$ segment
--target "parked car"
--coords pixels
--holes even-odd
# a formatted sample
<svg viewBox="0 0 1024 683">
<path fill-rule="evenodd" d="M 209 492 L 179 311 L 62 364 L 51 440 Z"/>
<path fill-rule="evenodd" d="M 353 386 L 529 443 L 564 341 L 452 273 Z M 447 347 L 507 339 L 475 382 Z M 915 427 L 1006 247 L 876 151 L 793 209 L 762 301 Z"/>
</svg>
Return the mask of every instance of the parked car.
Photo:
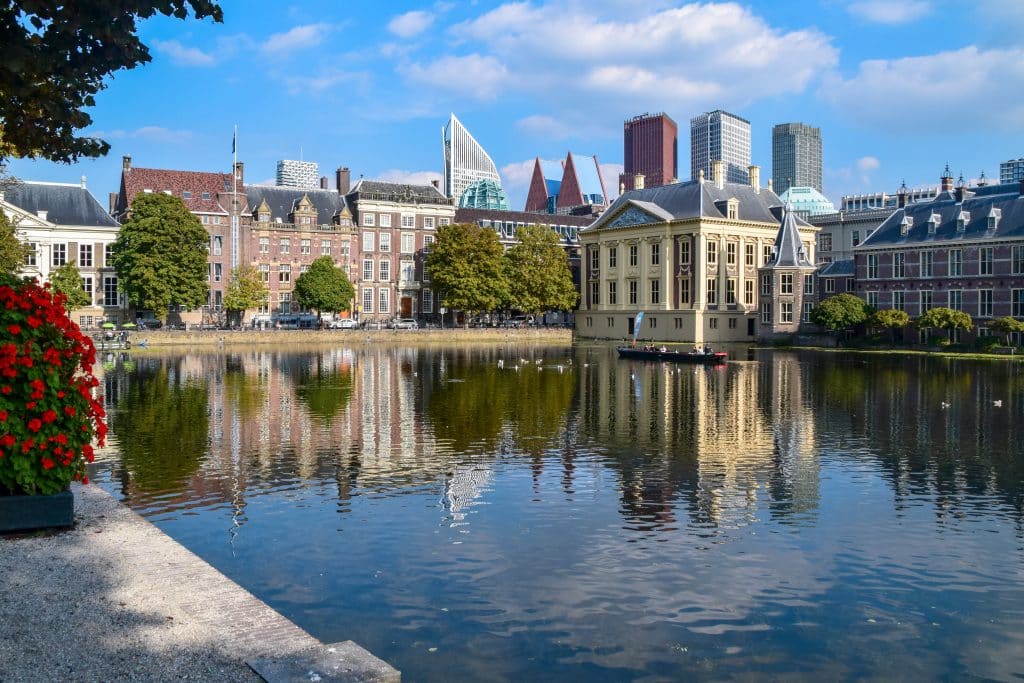
<svg viewBox="0 0 1024 683">
<path fill-rule="evenodd" d="M 399 329 L 414 330 L 419 329 L 419 324 L 415 319 L 411 318 L 402 318 L 395 321 L 394 325 L 394 329 Z"/>
<path fill-rule="evenodd" d="M 508 328 L 520 328 L 525 327 L 532 321 L 526 316 L 517 316 L 508 319 L 504 322 L 504 326 Z"/>
<path fill-rule="evenodd" d="M 142 329 L 155 330 L 162 328 L 162 323 L 159 319 L 151 318 L 141 318 L 136 321 L 137 328 Z"/>
<path fill-rule="evenodd" d="M 331 329 L 336 329 L 347 330 L 358 329 L 359 325 L 353 318 L 341 318 L 332 321 L 327 325 Z"/>
</svg>

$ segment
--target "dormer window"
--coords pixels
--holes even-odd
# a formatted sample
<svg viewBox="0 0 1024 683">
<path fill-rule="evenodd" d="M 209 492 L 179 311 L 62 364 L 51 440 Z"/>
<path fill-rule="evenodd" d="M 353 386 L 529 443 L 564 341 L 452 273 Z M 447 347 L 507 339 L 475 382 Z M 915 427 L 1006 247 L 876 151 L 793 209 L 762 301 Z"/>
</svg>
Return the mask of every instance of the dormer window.
<svg viewBox="0 0 1024 683">
<path fill-rule="evenodd" d="M 258 222 L 270 222 L 270 212 L 260 212 L 258 215 Z"/>
<path fill-rule="evenodd" d="M 936 234 L 938 226 L 941 222 L 941 218 L 940 214 L 936 213 L 932 213 L 929 219 L 928 224 L 928 233 L 932 235 Z"/>
<path fill-rule="evenodd" d="M 733 198 L 727 201 L 727 219 L 732 220 L 738 220 L 738 200 Z"/>
<path fill-rule="evenodd" d="M 192 197 L 192 192 L 189 190 L 184 190 L 182 194 L 184 200 L 185 199 L 191 199 Z"/>
<path fill-rule="evenodd" d="M 991 231 L 996 230 L 1001 219 L 1001 209 L 992 207 L 987 217 L 987 229 Z"/>
<path fill-rule="evenodd" d="M 970 219 L 970 213 L 965 211 L 961 211 L 957 217 L 957 232 L 961 233 L 965 232 L 967 223 L 969 223 Z"/>
<path fill-rule="evenodd" d="M 903 236 L 909 235 L 908 234 L 913 225 L 914 221 L 912 217 L 905 215 L 902 220 L 900 224 L 900 234 Z"/>
<path fill-rule="evenodd" d="M 202 192 L 201 196 L 203 200 L 210 200 L 211 196 L 209 192 Z"/>
</svg>

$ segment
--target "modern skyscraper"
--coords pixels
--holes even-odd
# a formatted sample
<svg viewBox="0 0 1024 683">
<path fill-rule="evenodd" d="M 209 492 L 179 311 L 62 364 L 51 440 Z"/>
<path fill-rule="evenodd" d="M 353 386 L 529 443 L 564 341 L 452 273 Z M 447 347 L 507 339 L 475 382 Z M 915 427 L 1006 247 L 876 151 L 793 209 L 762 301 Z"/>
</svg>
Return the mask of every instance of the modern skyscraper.
<svg viewBox="0 0 1024 683">
<path fill-rule="evenodd" d="M 1014 160 L 1010 160 L 1000 163 L 1000 183 L 1012 183 L 1024 180 L 1024 158 Z"/>
<path fill-rule="evenodd" d="M 772 130 L 772 168 L 773 190 L 780 195 L 791 187 L 811 187 L 820 192 L 822 191 L 822 142 L 820 128 L 801 123 L 787 123 L 774 126 Z"/>
<path fill-rule="evenodd" d="M 443 193 L 458 202 L 467 188 L 477 181 L 487 179 L 491 180 L 500 185 L 500 177 L 492 160 L 452 112 L 449 122 L 442 130 L 443 152 L 444 156 Z"/>
<path fill-rule="evenodd" d="M 624 171 L 619 177 L 619 183 L 627 189 L 634 189 L 634 179 L 636 175 L 644 175 L 644 187 L 656 187 L 678 181 L 678 127 L 675 121 L 663 112 L 658 114 L 642 114 L 624 122 Z"/>
<path fill-rule="evenodd" d="M 319 176 L 318 163 L 312 162 L 289 160 L 279 160 L 277 164 L 276 181 L 277 186 L 311 189 L 317 189 Z"/>
<path fill-rule="evenodd" d="M 733 114 L 720 110 L 716 110 L 691 118 L 691 179 L 698 179 L 699 171 L 703 169 L 705 177 L 712 178 L 712 161 L 719 160 L 724 163 L 725 181 L 745 184 L 749 182 L 748 168 L 751 164 L 751 131 L 750 122 Z"/>
</svg>

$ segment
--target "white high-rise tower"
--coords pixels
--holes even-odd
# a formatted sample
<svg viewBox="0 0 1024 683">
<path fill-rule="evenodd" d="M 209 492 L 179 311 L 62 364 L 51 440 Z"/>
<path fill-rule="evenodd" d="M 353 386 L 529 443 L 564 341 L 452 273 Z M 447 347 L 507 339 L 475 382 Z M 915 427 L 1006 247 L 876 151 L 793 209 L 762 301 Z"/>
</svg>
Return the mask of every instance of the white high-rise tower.
<svg viewBox="0 0 1024 683">
<path fill-rule="evenodd" d="M 489 179 L 500 185 L 500 178 L 495 165 L 487 153 L 452 113 L 449 122 L 442 130 L 444 161 L 444 171 L 443 190 L 446 196 L 458 201 L 468 186 L 480 180 Z"/>
</svg>

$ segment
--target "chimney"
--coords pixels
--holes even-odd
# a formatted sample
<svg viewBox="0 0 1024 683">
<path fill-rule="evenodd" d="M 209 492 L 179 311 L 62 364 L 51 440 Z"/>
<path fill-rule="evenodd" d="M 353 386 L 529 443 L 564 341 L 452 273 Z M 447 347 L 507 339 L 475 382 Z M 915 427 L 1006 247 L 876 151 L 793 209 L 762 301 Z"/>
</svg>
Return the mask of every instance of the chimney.
<svg viewBox="0 0 1024 683">
<path fill-rule="evenodd" d="M 37 209 L 37 215 L 41 220 L 46 221 L 47 219 L 48 211 L 43 209 L 39 209 L 38 211 Z"/>
<path fill-rule="evenodd" d="M 325 190 L 329 189 L 328 182 L 329 182 L 327 177 L 325 176 L 321 176 L 320 179 L 320 188 L 321 190 Z"/>
<path fill-rule="evenodd" d="M 943 192 L 948 192 L 954 189 L 953 179 L 948 164 L 947 164 L 944 172 L 940 179 L 941 185 L 940 190 Z"/>
<path fill-rule="evenodd" d="M 644 189 L 645 185 L 645 174 L 634 174 L 634 190 L 640 190 Z"/>
<path fill-rule="evenodd" d="M 962 203 L 966 196 L 966 190 L 965 186 L 961 184 L 955 188 L 955 198 L 957 203 Z"/>
<path fill-rule="evenodd" d="M 705 182 L 705 173 L 703 168 L 699 168 L 701 169 L 698 169 L 698 182 L 702 184 Z"/>
<path fill-rule="evenodd" d="M 905 184 L 904 180 L 898 191 L 897 196 L 897 208 L 903 208 L 907 205 L 908 197 L 908 189 Z"/>
<path fill-rule="evenodd" d="M 620 196 L 625 193 L 626 189 L 626 186 L 624 181 L 620 180 L 619 187 L 619 194 Z"/>
<path fill-rule="evenodd" d="M 336 188 L 339 194 L 344 195 L 348 193 L 350 189 L 350 171 L 348 167 L 339 167 L 336 171 Z"/>
<path fill-rule="evenodd" d="M 80 184 L 82 189 L 86 189 L 87 187 L 87 179 L 85 175 L 82 175 L 80 180 Z"/>
<path fill-rule="evenodd" d="M 434 188 L 440 192 L 440 180 L 436 179 L 432 179 L 434 180 L 431 180 L 431 184 Z"/>
<path fill-rule="evenodd" d="M 110 192 L 108 196 L 109 212 L 111 216 L 115 215 L 118 199 L 118 193 L 114 192 Z"/>
<path fill-rule="evenodd" d="M 723 189 L 724 185 L 724 173 L 723 162 L 720 160 L 714 160 L 712 163 L 712 173 L 713 181 L 717 188 Z"/>
<path fill-rule="evenodd" d="M 234 167 L 235 180 L 241 189 L 244 185 L 244 162 L 235 162 Z"/>
<path fill-rule="evenodd" d="M 753 165 L 748 166 L 749 179 L 751 187 L 759 194 L 760 186 L 759 166 Z"/>
<path fill-rule="evenodd" d="M 768 178 L 767 183 L 767 188 L 768 190 L 773 192 L 773 180 L 772 178 Z"/>
<path fill-rule="evenodd" d="M 126 155 L 122 157 L 122 172 L 126 173 L 131 171 L 131 161 L 132 159 L 130 155 Z"/>
</svg>

